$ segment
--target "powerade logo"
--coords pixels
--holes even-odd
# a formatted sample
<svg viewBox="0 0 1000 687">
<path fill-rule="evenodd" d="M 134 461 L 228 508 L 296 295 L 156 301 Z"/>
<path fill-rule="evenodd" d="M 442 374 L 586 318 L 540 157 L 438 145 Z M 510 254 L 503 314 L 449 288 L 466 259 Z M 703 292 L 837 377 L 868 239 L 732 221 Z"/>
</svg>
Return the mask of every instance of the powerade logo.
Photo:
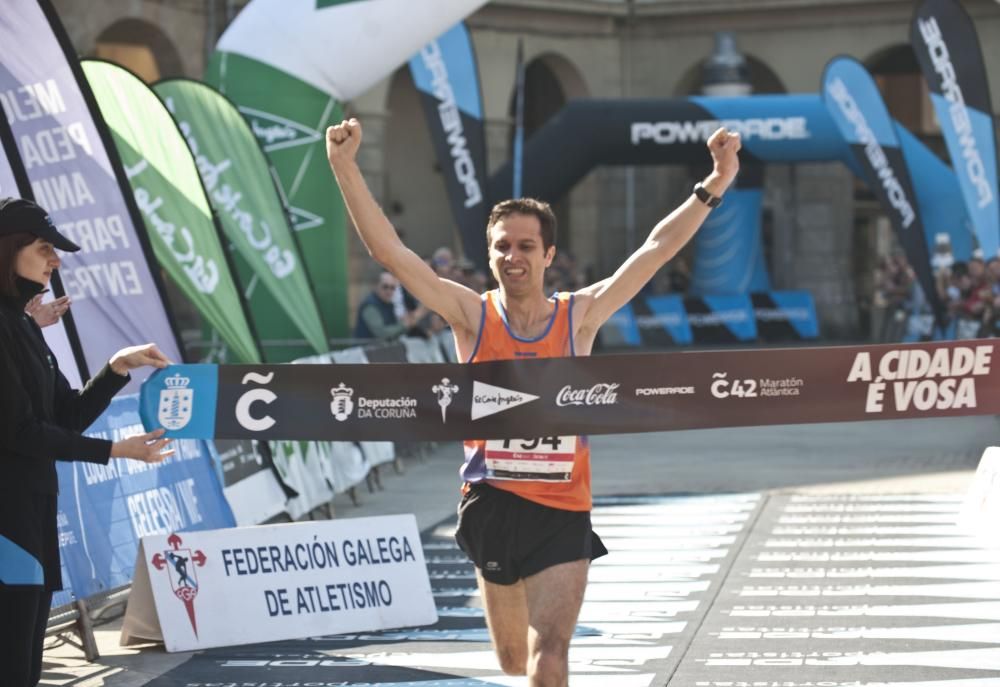
<svg viewBox="0 0 1000 687">
<path fill-rule="evenodd" d="M 679 313 L 656 313 L 654 314 L 636 316 L 636 324 L 641 329 L 657 329 L 675 327 L 683 325 L 683 319 Z"/>
<path fill-rule="evenodd" d="M 476 176 L 476 170 L 464 136 L 461 114 L 456 104 L 454 93 L 442 55 L 437 41 L 433 41 L 420 50 L 420 56 L 425 67 L 431 72 L 433 92 L 440 102 L 437 107 L 442 128 L 446 133 L 456 178 L 463 188 L 465 195 L 464 207 L 469 208 L 481 202 L 483 198 L 480 184 Z"/>
<path fill-rule="evenodd" d="M 750 315 L 748 311 L 744 310 L 725 310 L 705 313 L 688 313 L 688 320 L 691 325 L 696 326 L 716 326 L 728 324 L 744 323 L 750 321 Z"/>
<path fill-rule="evenodd" d="M 809 321 L 813 315 L 808 308 L 785 307 L 779 308 L 755 308 L 754 312 L 755 318 L 759 321 L 775 322 L 794 321 Z"/>
<path fill-rule="evenodd" d="M 889 162 L 884 150 L 877 140 L 872 130 L 856 102 L 841 79 L 838 77 L 827 83 L 827 91 L 837 103 L 843 115 L 854 128 L 857 139 L 864 146 L 867 159 L 885 191 L 890 203 L 899 212 L 903 228 L 909 228 L 916 217 L 913 207 Z"/>
<path fill-rule="evenodd" d="M 974 134 L 971 121 L 949 52 L 936 19 L 932 17 L 926 20 L 920 19 L 917 24 L 934 67 L 940 78 L 940 92 L 952 104 L 949 108 L 949 117 L 961 147 L 967 176 L 975 188 L 978 196 L 978 208 L 983 209 L 993 201 L 994 196 Z"/>
<path fill-rule="evenodd" d="M 636 396 L 660 396 L 685 395 L 694 394 L 696 389 L 692 386 L 680 386 L 676 387 L 654 387 L 638 388 L 634 391 Z"/>
<path fill-rule="evenodd" d="M 803 140 L 811 138 L 805 117 L 773 117 L 741 119 L 682 121 L 634 122 L 631 126 L 631 143 L 636 146 L 646 140 L 663 145 L 705 142 L 717 128 L 723 127 L 740 134 L 744 141 L 756 139 L 767 141 Z"/>
</svg>

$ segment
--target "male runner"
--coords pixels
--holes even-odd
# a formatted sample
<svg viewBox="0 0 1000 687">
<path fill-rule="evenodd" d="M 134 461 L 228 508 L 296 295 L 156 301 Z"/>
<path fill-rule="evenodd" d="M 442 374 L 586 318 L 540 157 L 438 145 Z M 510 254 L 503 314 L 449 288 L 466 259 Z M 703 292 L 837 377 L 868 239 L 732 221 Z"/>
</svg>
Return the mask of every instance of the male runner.
<svg viewBox="0 0 1000 687">
<path fill-rule="evenodd" d="M 353 118 L 327 130 L 327 156 L 358 233 L 373 258 L 398 278 L 408 291 L 451 324 L 459 360 L 471 362 L 500 359 L 589 355 L 599 327 L 632 297 L 691 238 L 733 180 L 738 170 L 739 135 L 719 128 L 707 142 L 715 167 L 687 200 L 654 227 L 644 244 L 611 276 L 571 294 L 544 295 L 544 270 L 551 265 L 555 252 L 555 217 L 547 204 L 531 199 L 507 200 L 494 207 L 486 229 L 490 268 L 500 288 L 482 295 L 437 274 L 418 255 L 404 245 L 373 198 L 355 161 L 363 133 L 359 122 Z M 465 483 L 456 538 L 475 565 L 489 631 L 502 669 L 510 675 L 528 675 L 531 687 L 565 687 L 568 683 L 568 650 L 583 599 L 590 560 L 608 552 L 590 526 L 591 502 L 589 448 L 585 437 L 550 437 L 526 440 L 470 441 L 465 443 L 466 460 L 461 471 Z"/>
</svg>

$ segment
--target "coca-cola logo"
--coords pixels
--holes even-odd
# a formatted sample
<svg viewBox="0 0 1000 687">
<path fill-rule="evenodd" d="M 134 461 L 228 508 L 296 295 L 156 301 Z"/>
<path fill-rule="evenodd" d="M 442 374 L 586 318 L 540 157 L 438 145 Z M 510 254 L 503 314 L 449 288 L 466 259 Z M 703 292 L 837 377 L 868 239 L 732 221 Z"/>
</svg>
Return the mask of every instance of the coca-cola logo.
<svg viewBox="0 0 1000 687">
<path fill-rule="evenodd" d="M 589 388 L 575 389 L 568 385 L 563 387 L 558 394 L 556 400 L 556 405 L 560 407 L 571 405 L 611 405 L 617 403 L 617 390 L 620 384 L 616 383 L 598 383 Z"/>
</svg>

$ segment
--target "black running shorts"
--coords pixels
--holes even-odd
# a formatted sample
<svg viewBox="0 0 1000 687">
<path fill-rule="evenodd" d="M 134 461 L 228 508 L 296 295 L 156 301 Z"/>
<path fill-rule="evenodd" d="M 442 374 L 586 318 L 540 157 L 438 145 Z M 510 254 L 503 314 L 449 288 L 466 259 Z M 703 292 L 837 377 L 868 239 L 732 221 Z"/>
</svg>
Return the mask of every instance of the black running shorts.
<svg viewBox="0 0 1000 687">
<path fill-rule="evenodd" d="M 490 583 L 509 585 L 558 564 L 584 559 L 593 560 L 609 553 L 591 526 L 590 513 L 586 511 L 568 511 L 545 506 L 483 483 L 472 485 L 459 504 L 456 542 Z"/>
</svg>

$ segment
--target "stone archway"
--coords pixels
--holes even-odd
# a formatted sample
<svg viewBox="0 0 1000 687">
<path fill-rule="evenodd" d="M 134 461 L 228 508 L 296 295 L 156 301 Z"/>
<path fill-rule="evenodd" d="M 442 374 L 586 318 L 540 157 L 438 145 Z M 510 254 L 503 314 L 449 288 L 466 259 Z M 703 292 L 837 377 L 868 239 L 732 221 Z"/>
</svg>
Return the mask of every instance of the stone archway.
<svg viewBox="0 0 1000 687">
<path fill-rule="evenodd" d="M 891 115 L 904 126 L 920 138 L 939 154 L 944 153 L 943 141 L 936 123 L 927 85 L 912 47 L 908 43 L 889 46 L 875 52 L 863 61 L 869 72 L 874 76 Z"/>
<path fill-rule="evenodd" d="M 750 86 L 752 94 L 776 94 L 787 93 L 787 89 L 777 73 L 765 62 L 752 55 L 744 54 L 748 68 Z M 701 95 L 702 73 L 707 57 L 698 61 L 686 70 L 675 88 L 674 95 L 679 96 Z"/>
<path fill-rule="evenodd" d="M 129 69 L 145 81 L 151 83 L 164 77 L 181 76 L 185 74 L 180 54 L 169 37 L 153 24 L 141 19 L 133 18 L 126 18 L 115 22 L 103 30 L 97 37 L 94 53 L 96 57 L 109 60 Z"/>
</svg>

